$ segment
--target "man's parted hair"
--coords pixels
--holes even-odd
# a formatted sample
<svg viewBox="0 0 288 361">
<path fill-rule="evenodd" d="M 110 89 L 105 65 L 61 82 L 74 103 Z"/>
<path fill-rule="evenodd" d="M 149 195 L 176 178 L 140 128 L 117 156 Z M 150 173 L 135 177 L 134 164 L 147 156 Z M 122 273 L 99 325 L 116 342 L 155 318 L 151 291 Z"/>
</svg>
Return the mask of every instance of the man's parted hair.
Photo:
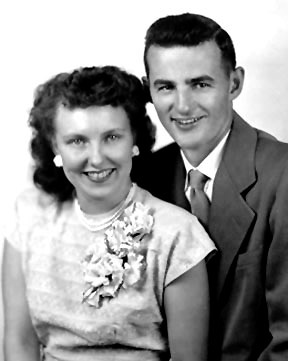
<svg viewBox="0 0 288 361">
<path fill-rule="evenodd" d="M 182 46 L 187 47 L 196 46 L 208 41 L 215 41 L 221 52 L 224 66 L 228 74 L 236 68 L 236 56 L 234 46 L 231 38 L 227 32 L 223 29 L 213 20 L 207 17 L 201 15 L 188 13 L 177 15 L 170 15 L 156 20 L 149 28 L 146 33 L 144 55 L 144 63 L 147 76 L 149 79 L 149 66 L 147 60 L 147 55 L 148 51 L 151 46 L 157 46 L 166 48 L 178 46 Z"/>
</svg>

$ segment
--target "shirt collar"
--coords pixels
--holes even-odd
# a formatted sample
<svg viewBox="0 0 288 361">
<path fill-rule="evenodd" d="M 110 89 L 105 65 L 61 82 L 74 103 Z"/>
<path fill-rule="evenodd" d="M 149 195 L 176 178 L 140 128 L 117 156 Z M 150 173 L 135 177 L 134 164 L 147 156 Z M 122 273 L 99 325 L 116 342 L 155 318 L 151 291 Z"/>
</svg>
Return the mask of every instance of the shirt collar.
<svg viewBox="0 0 288 361">
<path fill-rule="evenodd" d="M 189 162 L 185 156 L 183 151 L 181 149 L 181 155 L 183 160 L 187 175 L 189 174 L 190 170 L 194 170 L 196 169 L 200 171 L 200 172 L 204 174 L 212 180 L 214 180 L 217 171 L 222 158 L 224 147 L 230 132 L 230 129 L 218 144 L 207 156 L 197 167 L 193 167 Z M 186 178 L 186 186 L 187 184 L 187 176 Z"/>
</svg>

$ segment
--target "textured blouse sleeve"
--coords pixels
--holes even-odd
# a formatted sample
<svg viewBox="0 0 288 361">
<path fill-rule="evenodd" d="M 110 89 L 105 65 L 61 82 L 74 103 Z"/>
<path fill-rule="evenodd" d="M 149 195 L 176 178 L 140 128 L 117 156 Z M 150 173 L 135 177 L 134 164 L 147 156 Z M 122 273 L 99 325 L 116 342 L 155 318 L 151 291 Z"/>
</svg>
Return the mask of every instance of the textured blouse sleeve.
<svg viewBox="0 0 288 361">
<path fill-rule="evenodd" d="M 164 285 L 166 286 L 174 280 L 196 265 L 201 261 L 216 248 L 214 244 L 204 229 L 195 217 L 189 214 L 187 217 L 183 217 L 181 222 L 178 223 L 178 230 L 172 233 L 172 237 L 169 250 L 167 254 L 167 264 L 166 273 L 164 281 Z"/>
<path fill-rule="evenodd" d="M 18 200 L 16 200 L 14 204 L 10 208 L 7 212 L 6 215 L 3 230 L 4 238 L 15 248 L 20 251 L 21 251 L 22 247 L 22 245 L 20 233 L 19 216 L 18 209 Z"/>
<path fill-rule="evenodd" d="M 31 230 L 31 226 L 36 221 L 39 216 L 39 207 L 37 207 L 37 193 L 32 189 L 27 189 L 21 193 L 17 196 L 14 203 L 7 212 L 6 217 L 4 224 L 4 236 L 7 241 L 15 248 L 19 251 L 23 251 L 23 247 L 25 247 L 26 239 L 28 237 Z"/>
</svg>

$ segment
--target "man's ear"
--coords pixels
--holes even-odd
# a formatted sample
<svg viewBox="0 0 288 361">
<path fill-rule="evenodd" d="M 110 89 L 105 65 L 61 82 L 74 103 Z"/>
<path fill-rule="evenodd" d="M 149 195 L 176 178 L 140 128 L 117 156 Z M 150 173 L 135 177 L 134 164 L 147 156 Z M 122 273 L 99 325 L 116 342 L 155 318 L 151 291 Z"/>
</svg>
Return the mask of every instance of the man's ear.
<svg viewBox="0 0 288 361">
<path fill-rule="evenodd" d="M 238 67 L 233 71 L 231 72 L 230 77 L 230 96 L 231 100 L 233 100 L 237 98 L 240 94 L 242 90 L 244 82 L 245 72 L 244 68 L 240 67 Z"/>
<path fill-rule="evenodd" d="M 58 153 L 59 153 L 57 143 L 55 137 L 53 137 L 53 140 L 52 138 L 50 145 L 51 143 L 52 150 L 56 156 Z"/>
<path fill-rule="evenodd" d="M 141 81 L 142 79 L 143 86 L 146 86 L 144 87 L 148 86 L 149 89 L 149 81 L 147 77 L 148 76 L 142 76 Z"/>
<path fill-rule="evenodd" d="M 152 100 L 149 87 L 149 81 L 147 77 L 145 76 L 144 76 L 141 78 L 144 90 L 144 92 L 147 104 L 148 102 L 152 103 Z"/>
</svg>

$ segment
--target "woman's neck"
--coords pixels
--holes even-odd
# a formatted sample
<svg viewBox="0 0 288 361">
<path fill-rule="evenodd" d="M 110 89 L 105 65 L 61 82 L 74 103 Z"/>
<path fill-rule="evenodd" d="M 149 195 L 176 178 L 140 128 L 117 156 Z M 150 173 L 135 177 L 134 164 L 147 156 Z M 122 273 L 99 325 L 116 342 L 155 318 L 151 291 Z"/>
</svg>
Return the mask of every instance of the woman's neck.
<svg viewBox="0 0 288 361">
<path fill-rule="evenodd" d="M 81 208 L 77 198 L 75 198 L 75 210 L 78 217 L 80 221 L 84 226 L 86 228 L 90 231 L 94 232 L 102 230 L 110 226 L 114 221 L 118 219 L 125 209 L 131 202 L 134 196 L 136 186 L 134 183 L 130 188 L 130 189 L 126 197 L 119 203 L 113 208 L 106 212 L 90 214 L 85 213 Z"/>
<path fill-rule="evenodd" d="M 108 197 L 103 196 L 103 198 L 99 197 L 100 198 L 91 198 L 83 197 L 76 192 L 76 197 L 78 201 L 81 211 L 88 215 L 99 215 L 109 213 L 115 209 L 121 206 L 121 205 L 125 200 L 129 193 L 131 189 L 132 185 L 131 181 L 124 186 L 123 185 L 123 190 L 119 189 L 119 190 L 114 196 Z"/>
</svg>

